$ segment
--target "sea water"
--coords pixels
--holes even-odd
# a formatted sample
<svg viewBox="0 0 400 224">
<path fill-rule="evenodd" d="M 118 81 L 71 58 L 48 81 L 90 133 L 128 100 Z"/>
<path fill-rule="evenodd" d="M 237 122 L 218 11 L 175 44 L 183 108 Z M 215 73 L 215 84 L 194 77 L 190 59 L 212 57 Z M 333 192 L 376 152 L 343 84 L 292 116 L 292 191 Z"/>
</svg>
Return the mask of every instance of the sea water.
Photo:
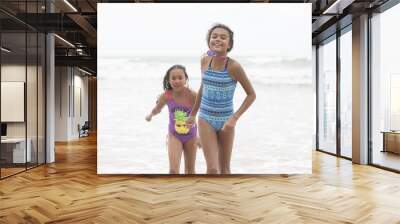
<svg viewBox="0 0 400 224">
<path fill-rule="evenodd" d="M 162 84 L 163 78 L 168 68 L 175 64 L 181 64 L 186 67 L 189 78 L 189 87 L 198 92 L 201 77 L 200 66 L 200 57 L 188 57 L 149 57 L 99 58 L 98 63 L 98 173 L 127 174 L 163 174 L 169 171 L 166 137 L 168 130 L 168 111 L 166 107 L 149 122 L 145 121 L 145 117 L 155 106 L 157 96 L 163 93 Z M 311 60 L 303 59 L 275 57 L 237 57 L 236 59 L 243 67 L 256 92 L 257 98 L 253 105 L 244 113 L 237 123 L 231 163 L 231 172 L 237 174 L 311 173 L 312 154 L 311 156 L 315 112 L 313 108 L 314 96 L 312 84 Z M 206 173 L 206 165 L 202 150 L 198 149 L 196 163 L 196 173 Z M 234 97 L 235 111 L 239 108 L 246 95 L 239 82 Z M 181 168 L 181 174 L 185 169 L 182 157 Z"/>
</svg>

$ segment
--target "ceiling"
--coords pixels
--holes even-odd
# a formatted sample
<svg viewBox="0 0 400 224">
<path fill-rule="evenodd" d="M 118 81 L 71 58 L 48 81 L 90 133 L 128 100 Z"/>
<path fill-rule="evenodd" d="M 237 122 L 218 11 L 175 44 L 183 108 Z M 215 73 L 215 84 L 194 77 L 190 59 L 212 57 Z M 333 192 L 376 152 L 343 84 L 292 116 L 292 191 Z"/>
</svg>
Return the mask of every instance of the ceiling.
<svg viewBox="0 0 400 224">
<path fill-rule="evenodd" d="M 17 46 L 25 46 L 25 40 L 23 36 L 27 27 L 28 31 L 53 32 L 57 34 L 60 38 L 55 38 L 56 65 L 63 66 L 79 66 L 96 74 L 97 60 L 97 3 L 172 2 L 177 1 L 156 1 L 124 0 L 120 1 L 114 0 L 47 0 L 51 5 L 46 7 L 46 0 L 24 1 L 18 0 L 1 0 L 0 5 L 0 15 L 1 29 L 3 33 L 2 38 L 7 38 L 8 43 L 14 42 L 10 46 L 20 49 L 22 54 L 24 49 Z M 345 27 L 351 23 L 352 17 L 368 10 L 372 10 L 387 2 L 389 0 L 340 0 L 337 5 L 335 0 L 255 0 L 251 1 L 235 1 L 235 2 L 274 3 L 312 3 L 312 31 L 313 43 L 316 44 L 335 33 L 337 28 Z M 33 52 L 32 48 L 36 48 L 36 42 L 28 43 L 28 52 Z M 224 1 L 196 1 L 199 2 L 226 2 Z M 61 39 L 65 40 L 72 44 L 67 43 Z"/>
</svg>

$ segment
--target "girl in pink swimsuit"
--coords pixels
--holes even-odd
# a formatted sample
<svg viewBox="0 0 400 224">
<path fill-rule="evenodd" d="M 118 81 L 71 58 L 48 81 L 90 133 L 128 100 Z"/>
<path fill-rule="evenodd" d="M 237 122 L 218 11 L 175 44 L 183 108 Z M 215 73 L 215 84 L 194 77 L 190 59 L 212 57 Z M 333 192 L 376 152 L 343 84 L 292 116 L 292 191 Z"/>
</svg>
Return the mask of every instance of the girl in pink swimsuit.
<svg viewBox="0 0 400 224">
<path fill-rule="evenodd" d="M 169 114 L 168 150 L 170 170 L 169 171 L 170 174 L 179 174 L 181 157 L 184 152 L 185 168 L 185 174 L 195 174 L 195 162 L 197 146 L 197 125 L 190 126 L 186 125 L 186 121 L 191 111 L 196 99 L 196 93 L 187 87 L 188 76 L 185 67 L 181 65 L 175 65 L 169 68 L 164 77 L 163 83 L 164 93 L 161 94 L 156 105 L 149 115 L 146 116 L 146 120 L 150 121 L 153 116 L 159 113 L 166 104 L 168 106 Z"/>
</svg>

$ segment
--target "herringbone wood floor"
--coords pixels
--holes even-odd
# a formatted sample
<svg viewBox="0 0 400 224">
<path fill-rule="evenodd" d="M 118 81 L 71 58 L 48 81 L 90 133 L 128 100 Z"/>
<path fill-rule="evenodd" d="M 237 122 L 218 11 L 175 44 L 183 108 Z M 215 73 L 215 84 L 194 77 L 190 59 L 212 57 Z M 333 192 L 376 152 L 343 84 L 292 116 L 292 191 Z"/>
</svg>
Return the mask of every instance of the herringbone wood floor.
<svg viewBox="0 0 400 224">
<path fill-rule="evenodd" d="M 97 176 L 96 171 L 96 137 L 91 137 L 73 142 L 56 145 L 56 163 L 40 167 L 0 181 L 0 223 L 372 223 L 400 223 L 400 175 L 368 166 L 351 165 L 351 162 L 318 152 L 313 152 L 313 175 L 264 175 L 217 177 L 195 176 L 188 177 L 170 176 L 131 176 L 127 175 L 111 176 Z"/>
</svg>

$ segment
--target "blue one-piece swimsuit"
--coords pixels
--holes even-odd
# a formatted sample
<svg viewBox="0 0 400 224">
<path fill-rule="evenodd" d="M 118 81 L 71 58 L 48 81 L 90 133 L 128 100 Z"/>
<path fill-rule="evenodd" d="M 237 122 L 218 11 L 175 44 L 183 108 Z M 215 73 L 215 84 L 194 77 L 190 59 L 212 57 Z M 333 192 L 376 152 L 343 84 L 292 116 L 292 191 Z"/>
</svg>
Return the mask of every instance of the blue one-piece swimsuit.
<svg viewBox="0 0 400 224">
<path fill-rule="evenodd" d="M 231 78 L 231 75 L 228 73 L 227 68 L 229 58 L 228 58 L 225 65 L 225 69 L 222 71 L 215 71 L 211 70 L 211 65 L 212 59 L 211 59 L 207 70 L 203 73 L 202 80 L 203 87 L 202 91 L 202 95 L 199 113 L 199 118 L 203 119 L 207 122 L 218 132 L 233 113 L 233 97 L 237 81 Z"/>
</svg>

